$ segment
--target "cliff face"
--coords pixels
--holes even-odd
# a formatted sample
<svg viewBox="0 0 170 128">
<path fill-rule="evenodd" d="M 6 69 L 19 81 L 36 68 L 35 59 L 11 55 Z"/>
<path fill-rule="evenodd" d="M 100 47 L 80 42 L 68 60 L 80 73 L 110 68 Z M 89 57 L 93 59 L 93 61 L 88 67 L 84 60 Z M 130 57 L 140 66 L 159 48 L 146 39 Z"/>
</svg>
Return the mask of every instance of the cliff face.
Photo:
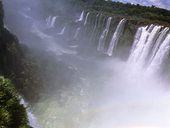
<svg viewBox="0 0 170 128">
<path fill-rule="evenodd" d="M 0 127 L 3 128 L 29 128 L 26 113 L 24 106 L 20 104 L 19 95 L 16 90 L 14 86 L 11 82 L 11 81 L 2 77 L 0 77 Z M 15 35 L 11 34 L 4 26 L 3 20 L 4 16 L 2 2 L 0 2 L 0 75 L 2 75 L 9 78 L 15 83 L 18 81 L 14 79 L 14 75 L 19 77 L 19 71 L 20 73 L 23 68 L 22 67 L 22 62 L 21 58 L 23 58 L 21 50 L 19 46 L 18 41 Z"/>
<path fill-rule="evenodd" d="M 118 48 L 125 52 L 121 55 L 125 58 L 129 55 L 129 51 L 131 46 L 134 39 L 135 34 L 138 27 L 151 24 L 159 24 L 165 26 L 169 26 L 169 22 L 165 22 L 169 17 L 169 12 L 154 7 L 150 8 L 139 6 L 130 5 L 126 5 L 119 3 L 113 3 L 107 2 L 103 0 L 96 2 L 98 3 L 95 4 L 99 6 L 93 6 L 95 0 L 91 4 L 91 1 L 85 0 L 86 2 L 74 0 L 69 0 L 69 2 L 65 0 L 56 0 L 54 3 L 54 0 L 44 1 L 44 2 L 37 0 L 42 4 L 41 11 L 37 14 L 41 14 L 44 20 L 50 16 L 58 16 L 57 23 L 56 21 L 55 26 L 59 33 L 63 27 L 64 28 L 66 24 L 71 29 L 65 33 L 65 34 L 69 41 L 73 40 L 74 34 L 80 27 L 81 29 L 79 35 L 74 41 L 81 42 L 83 44 L 88 44 L 87 42 L 94 41 L 90 45 L 95 45 L 95 50 L 93 48 L 91 52 L 95 51 L 99 41 L 99 39 L 105 27 L 108 18 L 112 17 L 111 25 L 106 41 L 106 47 L 109 44 L 117 25 L 122 18 L 126 18 L 127 20 L 125 27 L 124 32 L 118 44 Z M 23 55 L 17 39 L 14 35 L 10 33 L 7 29 L 3 27 L 3 10 L 1 4 L 1 11 L 0 18 L 1 16 L 0 27 L 0 58 L 3 58 L 0 62 L 0 73 L 8 77 L 13 80 L 16 84 L 19 91 L 23 93 L 27 98 L 34 99 L 27 93 L 32 92 L 32 96 L 37 95 L 36 89 L 38 92 L 39 87 L 35 85 L 41 85 L 39 80 L 35 81 L 35 77 L 33 76 L 32 69 L 30 62 L 25 59 Z M 75 19 L 79 17 L 78 11 L 83 10 L 84 8 L 84 16 L 82 22 L 75 22 Z M 154 15 L 157 9 L 161 11 L 156 15 L 160 16 L 163 13 L 162 21 L 157 16 L 156 21 Z M 72 9 L 75 11 L 66 11 L 65 8 L 71 9 L 70 7 L 78 8 L 76 6 L 83 7 L 78 9 Z M 86 27 L 84 24 L 88 11 L 90 13 L 88 17 Z M 149 16 L 145 15 L 147 10 L 152 12 Z M 62 5 L 59 9 L 56 5 Z M 83 46 L 80 51 L 83 51 L 84 45 Z M 36 8 L 32 10 L 36 12 Z M 97 29 L 94 31 L 95 25 Z M 67 3 L 72 3 L 72 7 L 70 4 Z M 94 46 L 90 46 L 91 49 Z M 133 10 L 139 11 L 137 12 Z M 135 12 L 135 14 L 132 13 Z"/>
<path fill-rule="evenodd" d="M 48 1 L 51 4 L 44 4 L 43 8 L 44 10 L 48 10 L 48 13 L 44 15 L 44 19 L 50 16 L 54 16 L 55 17 L 57 13 L 58 18 L 55 24 L 55 26 L 59 31 L 66 26 L 64 25 L 67 24 L 69 30 L 69 26 L 71 29 L 66 32 L 65 33 L 65 37 L 66 36 L 71 40 L 73 40 L 73 33 L 75 33 L 78 29 L 79 33 L 79 37 L 75 39 L 79 41 L 77 42 L 82 42 L 83 44 L 87 44 L 87 42 L 93 41 L 93 45 L 98 45 L 99 39 L 102 33 L 105 28 L 105 26 L 109 17 L 112 17 L 112 19 L 107 38 L 105 41 L 107 47 L 109 43 L 116 28 L 116 27 L 121 19 L 125 18 L 127 21 L 125 25 L 124 31 L 118 44 L 118 48 L 120 48 L 120 52 L 124 50 L 124 55 L 121 56 L 126 59 L 128 57 L 134 38 L 136 32 L 139 27 L 144 26 L 151 25 L 151 24 L 164 26 L 165 27 L 170 27 L 170 11 L 152 6 L 153 7 L 146 7 L 141 5 L 125 4 L 119 2 L 115 2 L 102 0 L 95 0 L 91 1 L 87 0 L 80 0 L 79 2 L 75 0 L 70 0 L 71 2 L 75 4 L 76 5 L 71 7 L 75 8 L 80 5 L 81 9 L 80 10 L 84 11 L 84 15 L 82 21 L 76 22 L 75 21 L 75 17 L 79 18 L 80 14 L 79 14 L 81 11 L 77 11 L 76 13 L 70 13 L 70 11 L 69 11 L 65 13 L 60 13 L 59 14 L 60 10 L 55 8 L 56 7 L 51 7 L 51 9 L 48 9 L 50 5 L 53 5 Z M 85 26 L 84 23 L 87 17 L 87 23 Z M 91 36 L 92 40 L 88 40 Z M 54 0 L 50 0 L 51 2 Z M 81 28 L 80 32 L 79 28 Z M 60 1 L 62 0 L 57 0 Z M 96 28 L 97 25 L 97 30 Z"/>
<path fill-rule="evenodd" d="M 0 2 L 0 59 L 1 57 L 0 66 L 0 71 L 1 75 L 10 76 L 14 73 L 18 72 L 18 68 L 16 68 L 20 66 L 21 59 L 22 57 L 22 53 L 18 43 L 18 40 L 16 36 L 9 32 L 9 30 L 6 30 L 8 29 L 4 27 L 3 18 L 4 18 L 4 14 L 3 9 L 2 2 Z"/>
<path fill-rule="evenodd" d="M 36 90 L 38 90 L 39 89 L 35 89 L 37 84 L 42 82 L 36 82 L 39 81 L 35 78 L 34 73 L 35 75 L 35 69 L 32 68 L 34 67 L 33 64 L 28 60 L 27 60 L 22 50 L 23 47 L 20 45 L 18 40 L 16 36 L 9 31 L 4 25 L 3 21 L 4 15 L 2 2 L 0 2 L 0 75 L 4 76 L 8 78 L 15 84 L 18 91 L 22 94 L 29 100 L 33 100 L 35 99 L 35 94 L 37 94 Z M 28 93 L 31 91 L 32 92 L 32 96 Z M 34 86 L 34 87 L 32 86 L 33 84 Z M 32 97 L 33 96 L 34 96 L 34 98 Z"/>
<path fill-rule="evenodd" d="M 15 76 L 19 76 L 20 73 L 23 69 L 22 62 L 22 58 L 23 58 L 20 46 L 19 46 L 17 37 L 11 33 L 4 26 L 3 20 L 4 16 L 3 8 L 2 3 L 1 1 L 0 3 L 0 74 L 9 78 L 13 80 L 15 80 Z"/>
</svg>

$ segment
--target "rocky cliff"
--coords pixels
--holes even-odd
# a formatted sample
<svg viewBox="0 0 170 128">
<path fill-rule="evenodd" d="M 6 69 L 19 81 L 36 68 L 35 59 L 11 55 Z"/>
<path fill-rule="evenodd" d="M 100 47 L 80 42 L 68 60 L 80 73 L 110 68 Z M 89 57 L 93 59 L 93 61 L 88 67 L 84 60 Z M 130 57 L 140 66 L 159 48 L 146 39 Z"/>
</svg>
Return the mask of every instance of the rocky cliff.
<svg viewBox="0 0 170 128">
<path fill-rule="evenodd" d="M 37 91 L 36 87 L 37 83 L 39 83 L 38 85 L 42 82 L 36 82 L 38 81 L 35 75 L 36 73 L 35 66 L 30 60 L 26 59 L 26 56 L 24 55 L 23 48 L 24 50 L 28 50 L 26 47 L 20 44 L 19 45 L 19 41 L 15 35 L 10 32 L 3 22 L 4 16 L 4 14 L 2 2 L 0 2 L 0 75 L 4 76 L 8 78 L 15 84 L 18 91 L 22 94 L 23 94 L 26 99 L 34 101 L 33 100 L 37 99 L 38 98 L 34 96 L 37 94 L 36 89 Z M 32 95 L 28 94 L 32 91 Z"/>
<path fill-rule="evenodd" d="M 3 20 L 4 16 L 3 7 L 2 2 L 0 2 L 0 75 L 2 76 L 2 75 L 9 78 L 15 83 L 17 88 L 20 88 L 20 85 L 17 79 L 14 78 L 19 77 L 23 69 L 22 63 L 22 59 L 20 58 L 23 58 L 22 53 L 22 52 L 18 43 L 17 37 L 8 31 L 4 26 Z M 3 128 L 28 128 L 28 122 L 26 114 L 26 111 L 23 105 L 20 104 L 19 94 L 17 92 L 14 85 L 10 82 L 12 81 L 0 77 L 0 127 Z"/>
</svg>

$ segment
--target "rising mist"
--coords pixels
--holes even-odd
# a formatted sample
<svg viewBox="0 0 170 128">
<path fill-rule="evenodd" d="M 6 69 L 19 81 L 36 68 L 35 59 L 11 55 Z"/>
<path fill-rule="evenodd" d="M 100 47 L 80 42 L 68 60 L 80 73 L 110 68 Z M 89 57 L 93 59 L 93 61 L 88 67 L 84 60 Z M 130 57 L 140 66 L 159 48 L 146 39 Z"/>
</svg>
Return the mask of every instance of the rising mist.
<svg viewBox="0 0 170 128">
<path fill-rule="evenodd" d="M 39 95 L 40 97 L 36 103 L 27 102 L 30 104 L 30 112 L 34 118 L 30 117 L 31 125 L 36 128 L 99 128 L 161 128 L 170 127 L 170 121 L 169 123 L 170 114 L 169 110 L 170 106 L 170 97 L 169 84 L 167 78 L 167 74 L 163 74 L 162 69 L 164 69 L 163 64 L 169 53 L 169 40 L 168 30 L 162 30 L 162 26 L 145 26 L 138 28 L 136 35 L 130 45 L 124 45 L 119 49 L 118 43 L 123 36 L 127 21 L 120 17 L 115 22 L 115 18 L 105 17 L 101 12 L 93 13 L 87 11 L 82 7 L 73 6 L 70 2 L 58 0 L 54 1 L 24 0 L 12 0 L 14 1 L 4 0 L 5 16 L 5 21 L 6 27 L 18 36 L 21 44 L 29 48 L 29 53 L 25 53 L 34 58 L 40 66 L 40 75 L 45 80 L 44 84 L 39 86 Z M 153 44 L 158 42 L 160 50 Z M 140 46 L 147 44 L 149 48 Z M 162 51 L 167 49 L 167 53 Z M 149 54 L 151 50 L 154 54 Z M 158 71 L 158 65 L 161 70 Z M 161 48 L 161 43 L 164 44 Z M 156 47 L 156 51 L 153 50 Z M 161 32 L 163 33 L 161 37 Z M 150 61 L 150 56 L 152 56 Z"/>
</svg>

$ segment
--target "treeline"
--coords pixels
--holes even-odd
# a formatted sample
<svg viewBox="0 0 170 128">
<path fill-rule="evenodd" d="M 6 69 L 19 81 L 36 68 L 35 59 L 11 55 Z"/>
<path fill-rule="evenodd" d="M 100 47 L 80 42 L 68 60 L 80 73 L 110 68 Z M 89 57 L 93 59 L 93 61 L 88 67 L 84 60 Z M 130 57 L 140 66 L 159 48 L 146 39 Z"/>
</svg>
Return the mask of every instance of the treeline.
<svg viewBox="0 0 170 128">
<path fill-rule="evenodd" d="M 43 8 L 43 14 L 45 13 L 52 12 L 55 14 L 59 13 L 60 11 L 60 15 L 70 14 L 69 15 L 73 14 L 77 12 L 77 10 L 89 9 L 106 13 L 110 13 L 116 15 L 122 15 L 125 17 L 129 17 L 134 19 L 137 18 L 137 20 L 144 19 L 152 20 L 156 21 L 165 22 L 169 24 L 170 22 L 170 11 L 153 6 L 143 6 L 138 4 L 136 5 L 129 3 L 114 2 L 111 0 L 53 0 L 43 1 L 39 0 L 41 4 L 41 5 L 45 6 Z"/>
<path fill-rule="evenodd" d="M 87 8 L 90 9 L 98 11 L 110 13 L 118 15 L 122 15 L 126 17 L 137 18 L 142 19 L 146 19 L 150 20 L 159 21 L 163 22 L 170 23 L 170 11 L 153 6 L 148 6 L 148 7 L 137 4 L 137 5 L 132 4 L 128 3 L 126 4 L 119 2 L 113 2 L 109 0 L 108 1 L 102 0 L 93 0 L 90 2 L 88 2 L 90 0 L 87 0 Z"/>
</svg>

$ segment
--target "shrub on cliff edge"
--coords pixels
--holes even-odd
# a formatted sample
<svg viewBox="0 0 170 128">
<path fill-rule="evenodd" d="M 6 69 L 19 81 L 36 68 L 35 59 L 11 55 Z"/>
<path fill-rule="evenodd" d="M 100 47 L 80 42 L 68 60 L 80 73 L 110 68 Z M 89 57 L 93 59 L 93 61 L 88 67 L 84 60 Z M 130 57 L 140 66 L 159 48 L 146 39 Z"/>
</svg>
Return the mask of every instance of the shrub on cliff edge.
<svg viewBox="0 0 170 128">
<path fill-rule="evenodd" d="M 15 88 L 11 82 L 10 80 L 3 78 L 5 77 L 0 77 L 0 128 L 28 128 L 28 122 L 27 118 L 26 111 L 23 105 L 20 104 L 19 96 Z"/>
</svg>

